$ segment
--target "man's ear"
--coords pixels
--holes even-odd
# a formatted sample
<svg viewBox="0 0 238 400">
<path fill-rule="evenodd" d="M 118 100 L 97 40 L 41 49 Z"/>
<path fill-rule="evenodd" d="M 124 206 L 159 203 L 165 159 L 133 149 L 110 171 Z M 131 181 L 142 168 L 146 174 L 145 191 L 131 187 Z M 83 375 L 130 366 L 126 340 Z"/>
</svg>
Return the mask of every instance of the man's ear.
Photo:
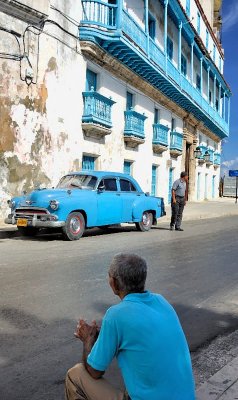
<svg viewBox="0 0 238 400">
<path fill-rule="evenodd" d="M 119 293 L 119 287 L 117 279 L 113 277 L 112 279 L 111 277 L 111 286 L 113 290 L 113 291 L 117 296 Z"/>
</svg>

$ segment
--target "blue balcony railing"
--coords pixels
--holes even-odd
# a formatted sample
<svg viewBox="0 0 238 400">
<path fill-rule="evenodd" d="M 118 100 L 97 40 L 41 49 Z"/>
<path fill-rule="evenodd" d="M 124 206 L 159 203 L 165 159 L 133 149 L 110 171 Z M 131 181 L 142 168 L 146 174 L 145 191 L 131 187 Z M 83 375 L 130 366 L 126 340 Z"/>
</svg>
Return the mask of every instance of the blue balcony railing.
<svg viewBox="0 0 238 400">
<path fill-rule="evenodd" d="M 103 1 L 97 0 L 82 0 L 82 19 L 85 23 L 92 24 L 98 26 L 105 27 L 108 29 L 116 29 L 116 17 L 117 5 L 107 3 Z"/>
<path fill-rule="evenodd" d="M 91 40 L 97 43 L 103 48 L 150 83 L 175 102 L 200 120 L 202 118 L 204 125 L 221 138 L 228 136 L 229 132 L 228 122 L 215 110 L 203 96 L 201 92 L 194 87 L 188 78 L 179 73 L 178 69 L 171 61 L 167 59 L 164 52 L 152 39 L 148 37 L 144 30 L 125 9 L 120 9 L 118 4 L 110 4 L 100 0 L 82 0 L 82 18 L 79 30 L 80 39 L 85 40 Z"/>
<path fill-rule="evenodd" d="M 204 161 L 204 157 L 206 153 L 208 153 L 210 157 L 210 159 L 206 161 L 209 163 L 214 163 L 214 150 L 210 149 L 207 146 L 201 145 L 200 144 L 199 148 L 201 152 L 201 155 L 197 158 Z"/>
<path fill-rule="evenodd" d="M 214 156 L 214 165 L 220 165 L 221 163 L 221 154 L 219 153 L 215 153 Z"/>
<path fill-rule="evenodd" d="M 175 150 L 181 152 L 182 152 L 183 148 L 183 134 L 181 133 L 175 132 L 177 131 L 172 131 L 170 134 L 170 150 Z"/>
<path fill-rule="evenodd" d="M 161 124 L 153 124 L 153 144 L 158 145 L 168 146 L 168 132 L 169 128 L 168 127 Z"/>
<path fill-rule="evenodd" d="M 87 123 L 94 123 L 99 124 L 108 128 L 112 128 L 111 115 L 111 107 L 115 102 L 111 99 L 104 96 L 92 90 L 88 92 L 83 92 L 84 108 L 82 119 L 82 122 Z"/>
<path fill-rule="evenodd" d="M 214 150 L 210 149 L 206 150 L 208 151 L 210 158 L 210 163 L 214 163 Z"/>
<path fill-rule="evenodd" d="M 124 112 L 125 117 L 125 121 L 124 136 L 134 136 L 143 139 L 145 138 L 144 126 L 144 122 L 147 117 L 143 114 L 138 113 L 133 110 L 129 110 Z"/>
</svg>

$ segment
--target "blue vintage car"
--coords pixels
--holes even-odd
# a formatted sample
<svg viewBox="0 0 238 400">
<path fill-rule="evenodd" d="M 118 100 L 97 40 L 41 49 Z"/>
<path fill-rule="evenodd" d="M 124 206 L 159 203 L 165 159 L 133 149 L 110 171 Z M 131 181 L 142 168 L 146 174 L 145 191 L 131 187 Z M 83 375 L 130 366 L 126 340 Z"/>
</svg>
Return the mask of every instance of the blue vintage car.
<svg viewBox="0 0 238 400">
<path fill-rule="evenodd" d="M 60 228 L 66 240 L 78 240 L 83 234 L 86 228 L 95 227 L 100 227 L 104 228 L 116 224 L 134 222 L 138 230 L 143 231 L 148 231 L 152 225 L 156 223 L 158 218 L 165 215 L 163 198 L 155 197 L 143 192 L 139 185 L 131 176 L 120 173 L 96 171 L 83 171 L 68 174 L 62 177 L 56 188 L 48 189 L 37 189 L 26 195 L 14 198 L 8 202 L 11 212 L 6 219 L 5 222 L 9 224 L 17 225 L 19 231 L 24 235 L 28 236 L 33 235 L 41 228 Z"/>
</svg>

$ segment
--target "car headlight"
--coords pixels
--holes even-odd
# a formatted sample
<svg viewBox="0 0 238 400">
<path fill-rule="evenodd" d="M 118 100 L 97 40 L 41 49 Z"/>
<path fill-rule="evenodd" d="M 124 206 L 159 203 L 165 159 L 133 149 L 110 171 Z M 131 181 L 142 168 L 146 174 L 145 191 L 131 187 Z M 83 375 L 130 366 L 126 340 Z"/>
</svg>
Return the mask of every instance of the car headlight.
<svg viewBox="0 0 238 400">
<path fill-rule="evenodd" d="M 56 210 L 59 208 L 59 202 L 56 200 L 50 200 L 50 204 L 49 202 L 50 206 L 50 208 L 55 211 Z"/>
<path fill-rule="evenodd" d="M 8 200 L 7 202 L 8 206 L 12 209 L 14 208 L 16 204 L 14 200 Z"/>
</svg>

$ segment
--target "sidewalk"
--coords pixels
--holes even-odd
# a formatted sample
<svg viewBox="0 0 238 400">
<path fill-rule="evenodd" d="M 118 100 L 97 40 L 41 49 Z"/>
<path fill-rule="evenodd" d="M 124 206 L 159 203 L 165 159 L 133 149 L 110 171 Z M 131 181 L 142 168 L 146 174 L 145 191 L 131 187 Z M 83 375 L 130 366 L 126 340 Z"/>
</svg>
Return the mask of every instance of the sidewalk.
<svg viewBox="0 0 238 400">
<path fill-rule="evenodd" d="M 214 375 L 205 383 L 197 389 L 197 395 L 196 400 L 234 400 L 238 399 L 238 357 L 235 358 Z"/>
</svg>

